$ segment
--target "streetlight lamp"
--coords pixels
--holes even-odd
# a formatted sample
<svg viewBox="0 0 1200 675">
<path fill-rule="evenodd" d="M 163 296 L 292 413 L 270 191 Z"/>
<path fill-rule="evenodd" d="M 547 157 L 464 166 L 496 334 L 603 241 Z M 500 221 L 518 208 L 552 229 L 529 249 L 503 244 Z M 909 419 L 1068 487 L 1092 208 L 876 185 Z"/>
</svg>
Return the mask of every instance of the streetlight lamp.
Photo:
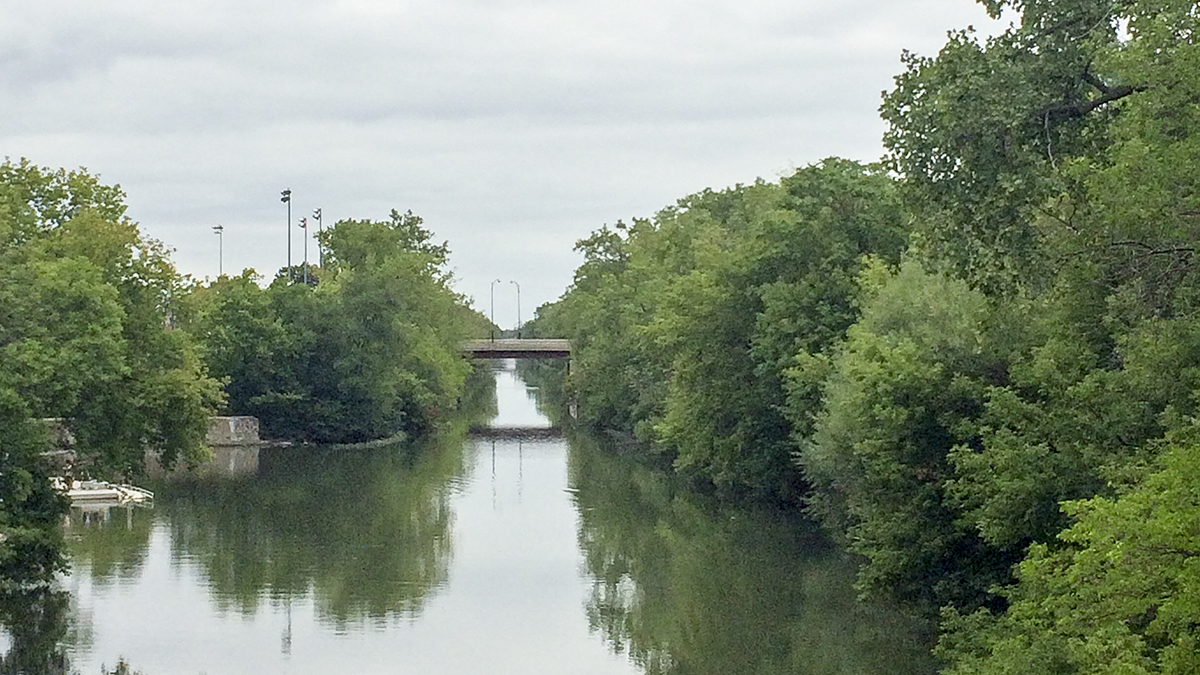
<svg viewBox="0 0 1200 675">
<path fill-rule="evenodd" d="M 212 229 L 219 239 L 219 276 L 223 276 L 223 225 L 219 224 L 212 227 Z"/>
<path fill-rule="evenodd" d="M 494 313 L 494 284 L 502 281 L 498 278 L 490 282 L 490 320 L 494 327 L 495 326 Z M 494 328 L 492 331 L 492 338 L 494 341 Z"/>
<path fill-rule="evenodd" d="M 318 222 L 318 266 L 323 268 L 323 246 L 320 235 L 323 233 L 322 208 L 316 208 L 313 212 L 313 218 Z"/>
<path fill-rule="evenodd" d="M 520 284 L 514 280 L 509 281 L 516 286 L 517 296 L 517 325 L 516 327 L 518 340 L 521 336 L 521 316 L 520 293 Z"/>
<path fill-rule="evenodd" d="M 307 286 L 309 282 L 308 265 L 307 252 L 308 254 L 308 235 L 307 231 L 308 223 L 307 218 L 300 218 L 299 227 L 304 230 L 304 269 L 303 280 L 305 285 Z"/>
<path fill-rule="evenodd" d="M 291 233 L 290 229 L 291 223 L 290 213 L 291 195 L 291 188 L 281 191 L 281 201 L 287 204 L 287 266 L 289 283 L 292 279 L 291 246 Z"/>
</svg>

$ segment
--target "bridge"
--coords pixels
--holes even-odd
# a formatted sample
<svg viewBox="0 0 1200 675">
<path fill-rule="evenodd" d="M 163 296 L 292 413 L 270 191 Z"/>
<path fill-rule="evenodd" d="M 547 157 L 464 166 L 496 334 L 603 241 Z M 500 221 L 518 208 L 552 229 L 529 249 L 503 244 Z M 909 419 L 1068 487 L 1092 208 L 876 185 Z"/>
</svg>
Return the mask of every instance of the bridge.
<svg viewBox="0 0 1200 675">
<path fill-rule="evenodd" d="M 569 358 L 571 354 L 571 342 L 566 339 L 512 339 L 480 339 L 464 341 L 460 348 L 460 353 L 469 358 L 494 359 L 509 358 L 541 359 L 560 358 Z"/>
</svg>

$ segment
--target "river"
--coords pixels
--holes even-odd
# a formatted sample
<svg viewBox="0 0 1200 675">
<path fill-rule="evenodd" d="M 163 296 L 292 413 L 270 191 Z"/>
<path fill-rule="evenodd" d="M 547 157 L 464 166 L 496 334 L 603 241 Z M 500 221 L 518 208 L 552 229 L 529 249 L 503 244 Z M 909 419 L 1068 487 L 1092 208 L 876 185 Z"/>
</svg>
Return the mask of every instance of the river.
<svg viewBox="0 0 1200 675">
<path fill-rule="evenodd" d="M 70 597 L 60 645 L 71 672 L 99 673 L 122 659 L 144 675 L 320 673 L 704 674 L 708 675 L 926 673 L 934 670 L 918 628 L 894 612 L 855 601 L 852 564 L 801 518 L 767 509 L 723 505 L 682 490 L 663 474 L 639 465 L 585 437 L 557 438 L 510 364 L 496 371 L 496 411 L 492 432 L 444 437 L 421 448 L 387 447 L 368 450 L 264 449 L 252 474 L 173 483 L 159 488 L 154 509 L 113 509 L 104 517 L 74 512 L 67 531 L 73 568 L 62 582 Z"/>
</svg>

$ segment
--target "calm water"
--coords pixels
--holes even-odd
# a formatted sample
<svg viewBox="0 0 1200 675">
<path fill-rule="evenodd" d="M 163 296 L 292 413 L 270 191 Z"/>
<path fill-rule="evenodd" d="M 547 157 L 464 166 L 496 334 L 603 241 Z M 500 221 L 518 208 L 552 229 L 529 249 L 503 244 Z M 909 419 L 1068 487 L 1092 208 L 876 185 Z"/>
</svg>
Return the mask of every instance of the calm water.
<svg viewBox="0 0 1200 675">
<path fill-rule="evenodd" d="M 835 674 L 928 672 L 932 669 L 913 627 L 891 612 L 858 604 L 850 587 L 854 569 L 805 524 L 771 511 L 723 507 L 680 491 L 665 478 L 583 438 L 516 438 L 510 429 L 548 426 L 512 370 L 497 371 L 498 434 L 445 439 L 418 452 L 395 447 L 365 451 L 265 450 L 253 475 L 174 485 L 160 491 L 155 509 L 112 509 L 106 519 L 75 513 L 68 531 L 74 568 L 63 584 L 71 594 L 61 641 L 72 671 L 93 674 L 123 658 L 144 675 L 187 673 L 581 673 Z"/>
</svg>

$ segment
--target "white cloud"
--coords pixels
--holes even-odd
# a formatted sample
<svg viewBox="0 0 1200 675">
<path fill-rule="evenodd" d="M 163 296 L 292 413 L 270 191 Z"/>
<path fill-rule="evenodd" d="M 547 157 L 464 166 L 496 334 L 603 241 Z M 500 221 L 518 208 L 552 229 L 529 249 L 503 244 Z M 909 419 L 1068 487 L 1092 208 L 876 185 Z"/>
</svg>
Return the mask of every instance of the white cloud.
<svg viewBox="0 0 1200 675">
<path fill-rule="evenodd" d="M 649 215 L 690 192 L 768 177 L 833 154 L 871 160 L 880 154 L 879 92 L 890 86 L 903 47 L 931 54 L 943 42 L 946 29 L 984 23 L 983 11 L 968 0 L 739 0 L 375 1 L 47 0 L 5 4 L 0 14 L 0 153 L 52 166 L 85 166 L 129 191 L 130 212 L 149 234 L 173 244 L 180 269 L 199 276 L 216 274 L 216 243 L 210 225 L 225 224 L 225 269 L 275 270 L 285 262 L 285 213 L 277 192 L 292 188 L 295 219 L 320 205 L 329 223 L 340 217 L 384 217 L 390 208 L 413 209 L 450 245 L 463 293 L 485 299 L 495 277 L 521 281 L 525 311 L 561 294 L 577 261 L 569 245 L 606 221 Z M 511 311 L 516 299 L 497 297 L 497 314 Z"/>
</svg>

